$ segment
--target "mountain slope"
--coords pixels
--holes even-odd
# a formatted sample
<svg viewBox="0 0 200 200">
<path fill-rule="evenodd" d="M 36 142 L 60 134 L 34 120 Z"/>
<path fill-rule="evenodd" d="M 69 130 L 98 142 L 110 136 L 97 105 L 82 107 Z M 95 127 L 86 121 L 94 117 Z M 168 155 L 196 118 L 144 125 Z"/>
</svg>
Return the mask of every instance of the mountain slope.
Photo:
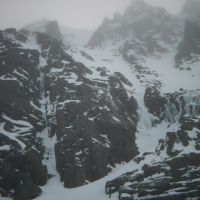
<svg viewBox="0 0 200 200">
<path fill-rule="evenodd" d="M 21 199 L 32 198 L 40 193 L 40 189 L 33 194 L 27 189 L 17 185 L 24 181 L 31 188 L 32 181 L 37 185 L 42 185 L 47 182 L 47 169 L 49 177 L 57 175 L 57 171 L 65 187 L 77 187 L 89 181 L 94 181 L 106 175 L 115 164 L 130 160 L 138 153 L 135 144 L 135 136 L 137 121 L 137 103 L 134 98 L 127 95 L 124 85 L 132 85 L 121 73 L 107 74 L 104 68 L 92 69 L 87 68 L 84 64 L 75 61 L 67 52 L 66 48 L 61 42 L 41 33 L 33 33 L 25 31 L 17 31 L 14 29 L 9 29 L 1 32 L 2 51 L 1 56 L 2 61 L 1 66 L 1 77 L 0 81 L 1 87 L 1 135 L 4 141 L 1 145 L 2 159 L 1 167 L 3 173 L 9 164 L 11 167 L 12 174 L 10 180 L 6 180 L 7 174 L 1 173 L 2 181 L 1 188 L 4 195 L 14 196 L 15 199 Z M 29 159 L 29 152 L 35 152 L 38 164 L 32 167 L 30 172 L 21 167 L 27 163 L 23 156 L 27 154 L 27 159 Z M 35 172 L 38 172 L 38 176 L 45 176 L 43 181 L 35 180 Z M 19 163 L 15 164 L 15 158 L 18 154 L 23 158 Z M 32 180 L 24 180 L 25 173 L 32 177 Z M 15 172 L 17 169 L 22 175 L 18 176 Z M 17 175 L 16 182 L 10 183 Z M 47 167 L 41 163 L 42 160 Z M 29 163 L 34 161 L 26 161 Z M 45 171 L 43 175 L 43 167 Z M 40 174 L 38 170 L 42 170 Z"/>
<path fill-rule="evenodd" d="M 198 56 L 198 24 L 188 20 L 184 30 L 184 18 L 177 18 L 171 15 L 161 8 L 154 8 L 141 1 L 134 1 L 127 9 L 123 15 L 115 15 L 113 19 L 106 19 L 93 35 L 87 47 L 66 46 L 62 41 L 56 40 L 51 37 L 51 32 L 47 35 L 41 27 L 41 33 L 28 30 L 22 30 L 8 29 L 0 32 L 1 51 L 0 82 L 1 86 L 0 111 L 0 132 L 1 141 L 0 145 L 1 167 L 0 191 L 1 195 L 21 200 L 32 199 L 87 199 L 111 200 L 154 199 L 198 199 L 199 197 L 200 113 L 200 72 Z M 180 66 L 176 68 L 178 61 L 182 62 Z M 182 54 L 186 49 L 188 54 Z M 7 180 L 8 173 L 10 178 Z"/>
<path fill-rule="evenodd" d="M 123 15 L 117 14 L 114 15 L 113 19 L 104 19 L 102 24 L 94 33 L 91 39 L 88 44 L 88 46 L 94 47 L 102 45 L 102 43 L 108 40 L 112 40 L 114 42 L 123 41 L 123 38 L 125 38 L 125 42 L 128 39 L 135 41 L 136 45 L 141 45 L 141 43 L 146 43 L 144 47 L 137 47 L 144 51 L 146 46 L 147 50 L 146 54 L 147 53 L 154 53 L 154 49 L 158 51 L 162 50 L 162 46 L 160 43 L 161 41 L 165 43 L 174 43 L 177 39 L 177 34 L 180 35 L 181 31 L 179 28 L 179 20 L 175 16 L 171 16 L 165 9 L 161 8 L 153 7 L 147 4 L 142 0 L 134 0 L 131 4 L 125 11 Z"/>
</svg>

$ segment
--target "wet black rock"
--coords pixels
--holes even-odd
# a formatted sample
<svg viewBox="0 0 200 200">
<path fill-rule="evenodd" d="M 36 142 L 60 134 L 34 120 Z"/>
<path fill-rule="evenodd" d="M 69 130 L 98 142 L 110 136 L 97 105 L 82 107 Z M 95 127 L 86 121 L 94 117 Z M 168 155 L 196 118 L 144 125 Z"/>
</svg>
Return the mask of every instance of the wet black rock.
<svg viewBox="0 0 200 200">
<path fill-rule="evenodd" d="M 35 150 L 28 150 L 25 154 L 19 150 L 11 149 L 11 150 L 4 152 L 3 156 L 1 156 L 0 169 L 1 182 L 0 187 L 1 185 L 1 190 L 5 192 L 10 196 L 14 197 L 14 199 L 18 200 L 22 200 L 31 199 L 37 197 L 41 192 L 41 188 L 37 185 L 42 185 L 46 184 L 47 180 L 47 172 L 46 168 L 47 167 L 42 164 L 42 159 L 38 152 Z M 7 196 L 3 193 L 2 194 L 3 196 Z"/>
<path fill-rule="evenodd" d="M 14 195 L 14 200 L 22 200 L 22 199 L 24 200 L 33 199 L 40 195 L 42 191 L 39 187 L 32 182 L 30 177 L 28 176 L 22 176 L 18 179 L 20 180 L 16 183 Z"/>
</svg>

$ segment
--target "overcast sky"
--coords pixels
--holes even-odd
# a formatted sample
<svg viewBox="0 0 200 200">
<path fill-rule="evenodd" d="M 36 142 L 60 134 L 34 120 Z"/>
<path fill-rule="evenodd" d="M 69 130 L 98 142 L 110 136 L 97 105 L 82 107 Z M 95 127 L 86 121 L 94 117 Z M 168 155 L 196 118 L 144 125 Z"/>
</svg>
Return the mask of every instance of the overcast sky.
<svg viewBox="0 0 200 200">
<path fill-rule="evenodd" d="M 0 30 L 9 27 L 20 27 L 36 20 L 39 20 L 44 18 L 49 19 L 57 20 L 61 24 L 73 28 L 90 29 L 94 29 L 101 24 L 102 21 L 105 16 L 111 17 L 114 12 L 118 11 L 122 13 L 129 4 L 130 0 L 0 0 Z M 185 0 L 144 0 L 153 5 L 160 6 L 164 7 L 174 14 L 180 11 L 182 5 Z"/>
</svg>

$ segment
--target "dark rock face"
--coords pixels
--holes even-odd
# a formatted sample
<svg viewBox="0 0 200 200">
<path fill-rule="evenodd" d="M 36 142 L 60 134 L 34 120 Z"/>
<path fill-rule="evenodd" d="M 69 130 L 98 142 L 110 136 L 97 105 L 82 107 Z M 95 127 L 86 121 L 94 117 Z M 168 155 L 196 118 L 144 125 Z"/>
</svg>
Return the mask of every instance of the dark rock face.
<svg viewBox="0 0 200 200">
<path fill-rule="evenodd" d="M 184 36 L 183 39 L 179 45 L 178 50 L 178 52 L 175 58 L 176 63 L 177 67 L 178 67 L 185 62 L 189 61 L 193 61 L 193 62 L 197 59 L 199 59 L 198 56 L 200 53 L 200 25 L 198 21 L 185 20 Z"/>
<path fill-rule="evenodd" d="M 32 150 L 31 150 L 26 153 L 26 161 L 24 165 L 24 168 L 26 172 L 30 174 L 33 181 L 35 183 L 38 185 L 44 185 L 46 183 L 47 179 L 47 170 L 46 166 L 43 166 L 41 161 L 42 159 L 41 155 L 36 151 Z"/>
<path fill-rule="evenodd" d="M 14 200 L 29 199 L 33 199 L 37 197 L 42 192 L 40 188 L 35 185 L 36 184 L 31 183 L 31 178 L 29 177 L 21 177 L 20 183 L 19 181 L 17 184 L 15 190 L 14 196 Z"/>
<path fill-rule="evenodd" d="M 21 150 L 17 150 L 13 148 L 9 151 L 4 151 L 6 152 L 1 151 L 1 159 L 0 168 L 1 174 L 0 172 L 1 179 L 0 183 L 1 189 L 4 193 L 2 191 L 1 195 L 10 196 L 17 200 L 27 199 L 31 199 L 37 197 L 41 192 L 39 185 L 44 185 L 47 180 L 47 171 L 46 167 L 42 165 L 42 159 L 40 155 L 37 151 L 32 149 L 30 150 L 26 150 L 25 154 L 22 153 Z"/>
</svg>

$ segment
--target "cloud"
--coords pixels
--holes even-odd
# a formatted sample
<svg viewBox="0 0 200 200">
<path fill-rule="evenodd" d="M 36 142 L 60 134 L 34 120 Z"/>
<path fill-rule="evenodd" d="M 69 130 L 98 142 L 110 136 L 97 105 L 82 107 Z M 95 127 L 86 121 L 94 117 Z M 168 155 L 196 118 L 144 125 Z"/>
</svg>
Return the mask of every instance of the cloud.
<svg viewBox="0 0 200 200">
<path fill-rule="evenodd" d="M 181 9 L 183 4 L 184 4 L 185 0 L 144 0 L 148 3 L 155 6 L 160 6 L 165 8 L 170 12 L 174 14 L 178 13 L 178 11 L 179 13 Z"/>
<path fill-rule="evenodd" d="M 123 12 L 128 5 L 131 0 L 0 0 L 0 28 L 15 27 L 19 27 L 40 19 L 44 18 L 56 20 L 61 24 L 70 27 L 75 28 L 79 28 L 94 29 L 100 25 L 102 21 L 105 16 L 111 17 L 115 11 Z M 160 6 L 164 6 L 173 12 L 179 10 L 184 0 L 146 0 L 149 4 Z"/>
</svg>

